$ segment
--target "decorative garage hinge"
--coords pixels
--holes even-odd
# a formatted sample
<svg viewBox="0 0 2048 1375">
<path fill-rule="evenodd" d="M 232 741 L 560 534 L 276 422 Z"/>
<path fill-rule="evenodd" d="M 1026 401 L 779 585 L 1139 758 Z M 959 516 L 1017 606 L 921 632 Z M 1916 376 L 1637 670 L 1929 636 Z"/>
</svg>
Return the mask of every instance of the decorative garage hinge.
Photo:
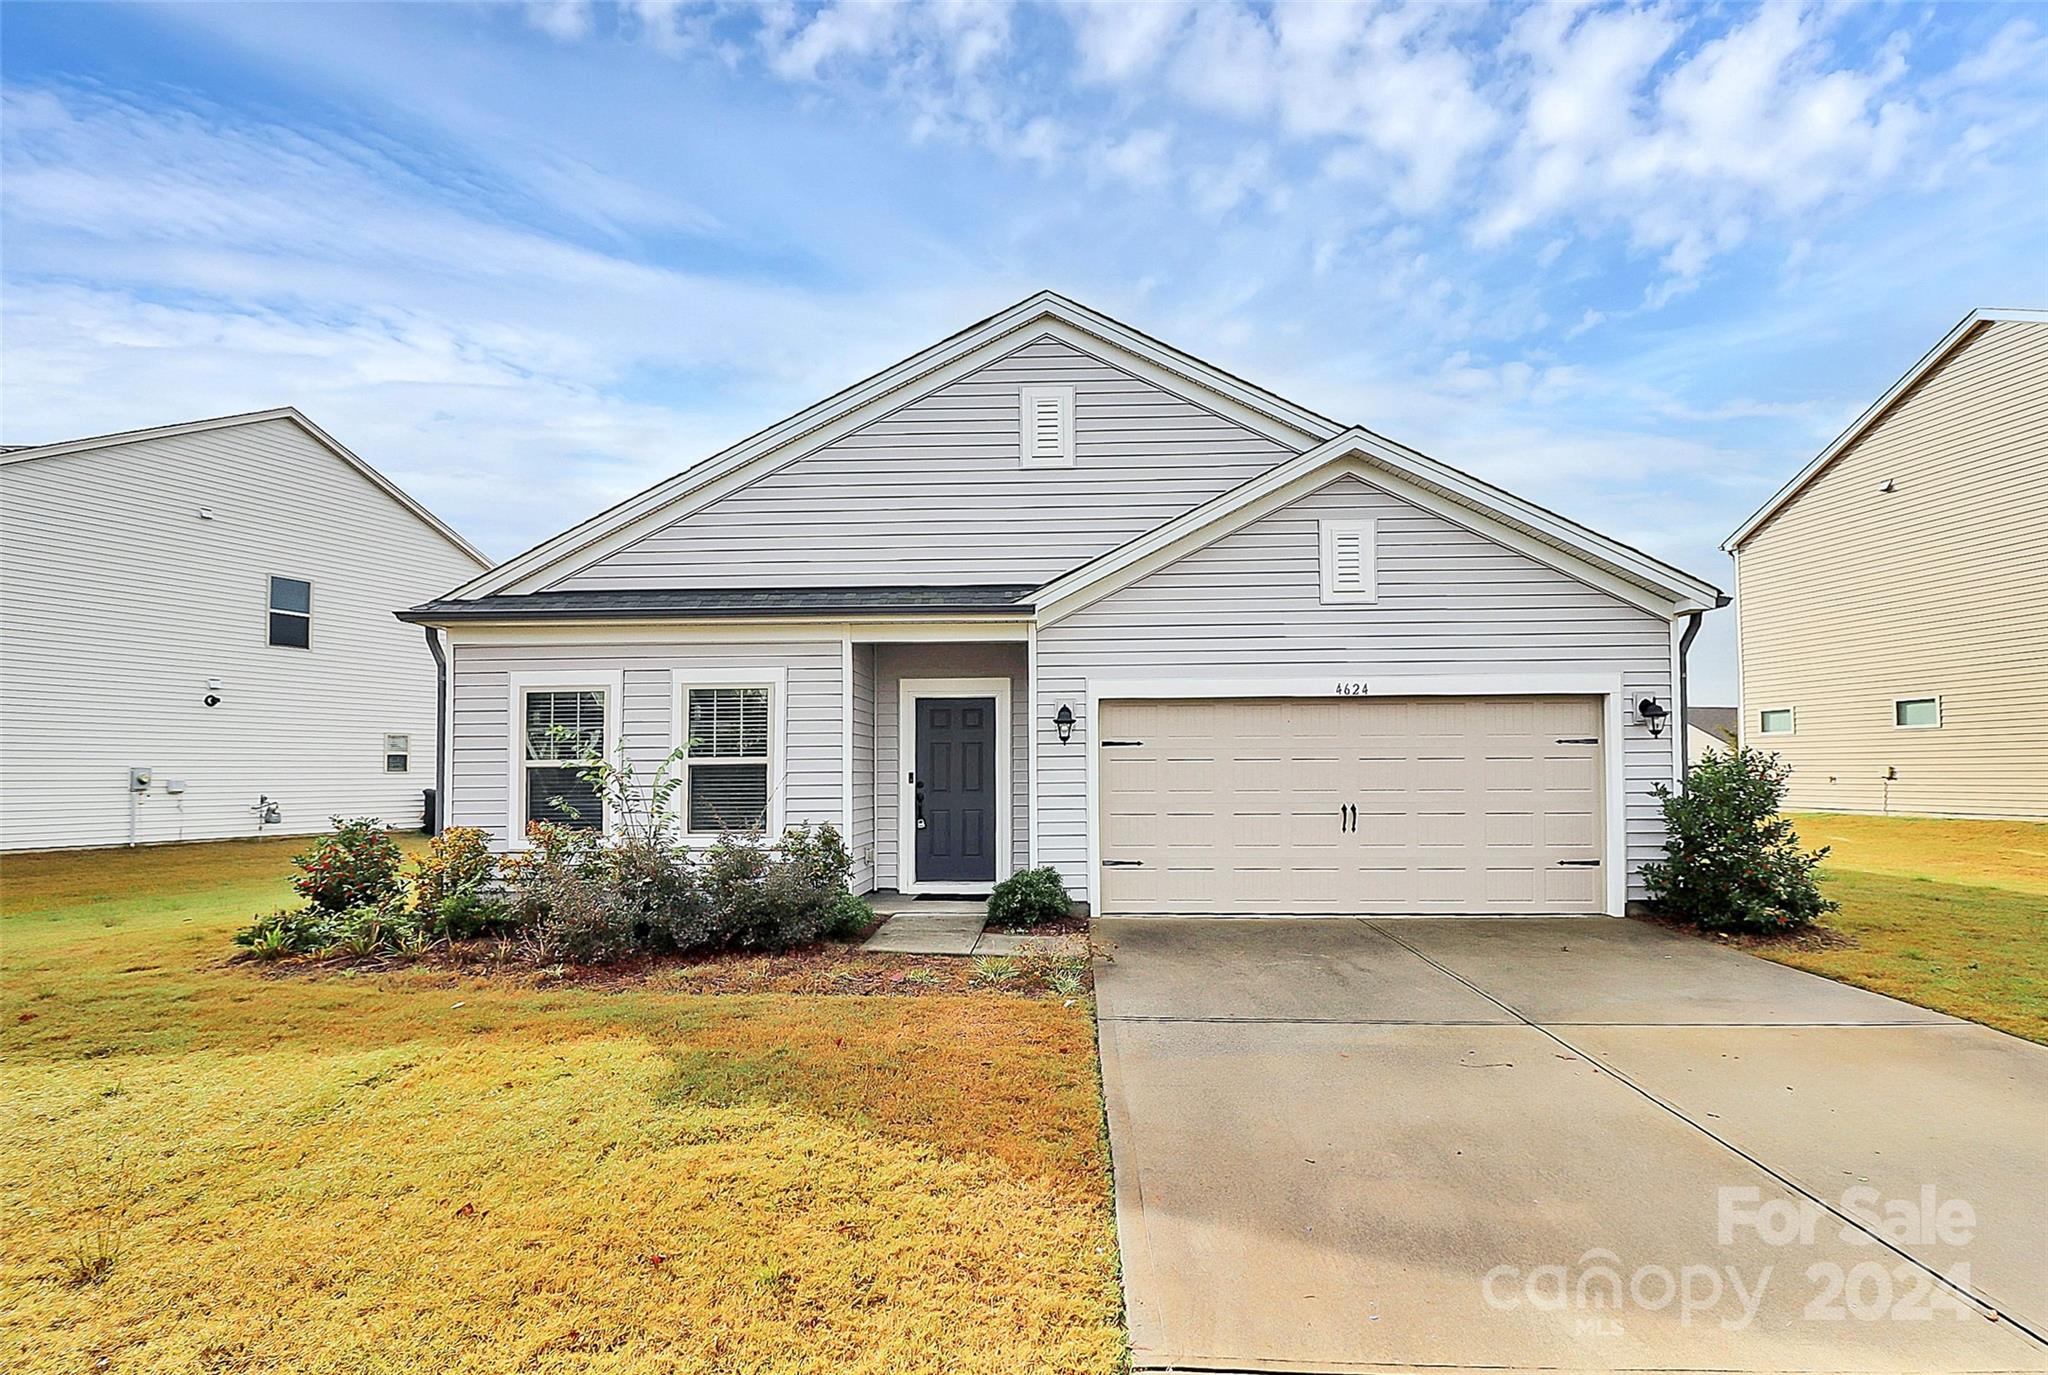
<svg viewBox="0 0 2048 1375">
<path fill-rule="evenodd" d="M 1586 738 L 1560 738 L 1555 742 L 1559 744 L 1599 744 L 1598 737 L 1588 737 Z"/>
<path fill-rule="evenodd" d="M 1558 862 L 1559 867 L 1599 867 L 1602 862 L 1598 859 L 1582 859 L 1580 860 L 1563 860 Z"/>
<path fill-rule="evenodd" d="M 1105 859 L 1101 861 L 1103 867 L 1142 867 L 1143 862 L 1134 860 Z"/>
<path fill-rule="evenodd" d="M 1133 740 L 1105 740 L 1100 743 L 1105 748 L 1136 747 L 1141 747 L 1144 742 Z"/>
</svg>

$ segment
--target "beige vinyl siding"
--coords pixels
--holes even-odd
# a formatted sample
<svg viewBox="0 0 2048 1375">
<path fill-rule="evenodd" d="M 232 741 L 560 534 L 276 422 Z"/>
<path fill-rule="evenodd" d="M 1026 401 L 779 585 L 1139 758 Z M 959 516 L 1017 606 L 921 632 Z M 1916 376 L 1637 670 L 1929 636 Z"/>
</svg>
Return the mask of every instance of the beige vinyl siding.
<svg viewBox="0 0 2048 1375">
<path fill-rule="evenodd" d="M 2048 819 L 2048 621 L 2039 599 L 2048 582 L 2048 324 L 1995 321 L 1975 331 L 1744 543 L 1737 557 L 1744 741 L 1782 755 L 1793 767 L 1787 801 L 1800 809 Z M 1893 724 L 1895 698 L 1940 696 L 1940 729 L 1899 729 Z M 1793 707 L 1796 732 L 1765 737 L 1757 726 L 1761 709 Z"/>
<path fill-rule="evenodd" d="M 1029 719 L 1028 671 L 1023 643 L 884 644 L 876 646 L 877 696 L 875 719 L 875 819 L 876 887 L 893 890 L 904 878 L 899 854 L 900 786 L 906 771 L 900 738 L 901 681 L 907 679 L 1008 677 L 1011 682 L 1011 868 L 1028 867 L 1030 826 Z"/>
<path fill-rule="evenodd" d="M 1086 709 L 1089 680 L 1234 675 L 1362 677 L 1389 674 L 1619 673 L 1628 694 L 1672 700 L 1670 622 L 1360 480 L 1347 476 L 1046 627 L 1038 634 L 1038 832 L 1040 861 L 1057 865 L 1077 898 L 1087 895 L 1087 753 L 1095 746 Z M 1660 854 L 1664 831 L 1652 787 L 1674 777 L 1673 741 L 1630 726 L 1621 741 L 1630 896 L 1642 897 L 1636 867 Z M 1376 520 L 1378 536 L 1378 602 L 1324 606 L 1320 596 L 1318 518 Z M 1061 745 L 1049 722 L 1063 701 L 1081 718 L 1070 744 Z"/>
<path fill-rule="evenodd" d="M 820 450 L 769 472 L 746 487 L 552 583 L 558 589 L 1040 583 L 1095 557 L 1293 456 L 1294 451 L 1064 342 L 1041 336 L 978 370 L 907 403 Z M 1020 462 L 1020 387 L 1036 384 L 1068 384 L 1076 388 L 1076 460 L 1072 467 L 1023 467 Z"/>
<path fill-rule="evenodd" d="M 852 886 L 855 892 L 866 892 L 876 886 L 876 760 L 875 741 L 876 719 L 876 646 L 856 643 L 851 648 L 853 669 L 852 682 L 853 727 L 852 750 L 853 772 L 852 824 L 848 844 L 853 860 Z"/>
<path fill-rule="evenodd" d="M 552 675 L 573 683 L 592 674 L 621 673 L 623 688 L 619 718 L 622 752 L 646 781 L 674 748 L 677 695 L 695 671 L 785 670 L 787 701 L 775 724 L 784 734 L 784 773 L 781 780 L 784 822 L 843 824 L 842 642 L 836 637 L 814 641 L 610 643 L 584 641 L 491 643 L 485 636 L 456 632 L 452 649 L 453 701 L 450 822 L 486 829 L 499 849 L 508 843 L 513 736 L 509 702 L 512 675 Z"/>
<path fill-rule="evenodd" d="M 257 835 L 259 795 L 280 803 L 285 833 L 322 831 L 333 814 L 376 816 L 395 826 L 419 826 L 422 790 L 435 786 L 436 669 L 421 632 L 392 615 L 477 574 L 478 562 L 292 420 L 277 418 L 165 435 L 0 465 L 0 849 L 105 846 L 129 839 L 128 769 L 151 767 L 157 782 L 137 804 L 135 838 L 144 843 Z M 267 578 L 274 574 L 312 583 L 311 649 L 271 647 L 266 638 Z M 408 771 L 385 772 L 385 735 L 409 736 Z M 208 679 L 220 679 L 219 706 L 204 707 Z M 182 798 L 166 792 L 172 779 L 185 782 Z"/>
</svg>

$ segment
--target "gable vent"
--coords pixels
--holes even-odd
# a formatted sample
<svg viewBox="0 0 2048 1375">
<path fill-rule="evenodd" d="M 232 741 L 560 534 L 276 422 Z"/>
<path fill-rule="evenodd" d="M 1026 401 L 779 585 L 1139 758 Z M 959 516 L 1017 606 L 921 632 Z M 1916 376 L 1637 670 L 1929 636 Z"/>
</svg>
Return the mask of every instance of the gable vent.
<svg viewBox="0 0 2048 1375">
<path fill-rule="evenodd" d="M 1325 520 L 1320 522 L 1321 600 L 1326 603 L 1376 601 L 1376 542 L 1375 522 L 1371 520 Z"/>
<path fill-rule="evenodd" d="M 1026 466 L 1072 466 L 1075 460 L 1074 429 L 1075 388 L 1070 385 L 1033 385 L 1020 388 L 1022 463 Z"/>
</svg>

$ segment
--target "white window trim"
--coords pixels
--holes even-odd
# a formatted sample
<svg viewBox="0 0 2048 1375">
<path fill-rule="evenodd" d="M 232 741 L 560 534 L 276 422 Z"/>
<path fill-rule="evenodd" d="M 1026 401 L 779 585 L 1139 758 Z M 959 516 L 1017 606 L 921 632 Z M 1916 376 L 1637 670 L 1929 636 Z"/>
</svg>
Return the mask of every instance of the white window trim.
<svg viewBox="0 0 2048 1375">
<path fill-rule="evenodd" d="M 766 836 L 771 842 L 780 837 L 785 829 L 787 710 L 787 668 L 701 669 L 679 670 L 671 702 L 671 748 L 682 752 L 676 764 L 682 775 L 673 796 L 673 807 L 682 825 L 685 844 L 706 847 L 721 838 L 720 834 L 687 831 L 689 778 L 687 707 L 688 693 L 693 688 L 736 687 L 765 688 L 769 694 L 768 820 Z M 721 762 L 706 758 L 705 763 Z"/>
<path fill-rule="evenodd" d="M 1377 602 L 1377 561 L 1376 518 L 1340 519 L 1324 518 L 1318 520 L 1318 549 L 1320 584 L 1320 599 L 1323 604 L 1368 604 Z M 1337 536 L 1353 532 L 1360 536 L 1366 586 L 1361 589 L 1340 589 L 1335 586 L 1334 544 Z"/>
<path fill-rule="evenodd" d="M 1034 384 L 1021 386 L 1019 391 L 1020 467 L 1073 467 L 1076 460 L 1075 422 L 1076 390 L 1073 384 Z M 1032 448 L 1032 418 L 1036 404 L 1049 398 L 1058 404 L 1061 418 L 1060 451 L 1056 456 L 1034 456 Z"/>
<path fill-rule="evenodd" d="M 1944 712 L 1943 699 L 1940 694 L 1923 694 L 1904 695 L 1893 699 L 1893 710 L 1892 725 L 1895 730 L 1936 730 L 1941 728 L 1944 723 Z M 1910 725 L 1901 723 L 1898 718 L 1899 708 L 1905 702 L 1931 701 L 1935 704 L 1935 720 L 1931 723 L 1923 725 Z"/>
<path fill-rule="evenodd" d="M 910 678 L 899 679 L 897 755 L 898 820 L 897 891 L 907 894 L 935 892 L 984 893 L 1015 872 L 1010 830 L 1015 801 L 1011 761 L 1011 740 L 1015 729 L 1010 679 L 1006 677 L 946 679 Z M 915 878 L 915 791 L 910 779 L 915 765 L 917 704 L 921 698 L 993 697 L 995 704 L 995 742 L 996 798 L 994 879 L 988 882 L 921 884 Z"/>
<path fill-rule="evenodd" d="M 263 583 L 263 613 L 262 632 L 264 648 L 282 648 L 295 652 L 311 652 L 314 648 L 312 630 L 315 596 L 315 580 L 284 574 L 265 573 Z M 273 614 L 299 616 L 307 621 L 307 645 L 303 648 L 275 643 L 271 638 L 270 619 Z M 272 600 L 274 594 L 273 581 L 279 578 L 290 581 L 303 582 L 307 587 L 307 610 L 302 613 L 274 608 Z"/>
<path fill-rule="evenodd" d="M 1756 735 L 1760 738 L 1768 737 L 1775 738 L 1796 735 L 1797 729 L 1796 708 L 1789 706 L 1770 706 L 1758 708 L 1757 714 Z M 1763 722 L 1765 715 L 1782 711 L 1788 715 L 1792 722 L 1791 728 L 1784 731 L 1766 731 Z"/>
<path fill-rule="evenodd" d="M 623 674 L 621 670 L 572 673 L 538 672 L 508 674 L 508 790 L 505 817 L 508 850 L 530 849 L 526 831 L 526 781 L 524 725 L 524 697 L 533 691 L 596 691 L 604 694 L 605 755 L 616 759 L 622 746 L 619 730 Z M 604 809 L 603 826 L 606 833 L 612 832 L 616 819 L 608 803 Z"/>
</svg>

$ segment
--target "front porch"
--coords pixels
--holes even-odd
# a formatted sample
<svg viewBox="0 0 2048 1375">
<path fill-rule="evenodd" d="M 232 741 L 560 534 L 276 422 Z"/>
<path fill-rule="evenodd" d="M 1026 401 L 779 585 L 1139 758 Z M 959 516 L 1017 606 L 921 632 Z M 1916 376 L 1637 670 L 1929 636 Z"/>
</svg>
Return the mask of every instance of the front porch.
<svg viewBox="0 0 2048 1375">
<path fill-rule="evenodd" d="M 993 885 L 1030 862 L 1030 674 L 1027 642 L 1021 639 L 934 641 L 853 640 L 848 646 L 848 844 L 853 854 L 855 890 L 881 895 L 882 903 L 933 898 L 971 898 L 975 915 Z M 919 901 L 916 912 L 932 916 L 932 904 Z"/>
</svg>

